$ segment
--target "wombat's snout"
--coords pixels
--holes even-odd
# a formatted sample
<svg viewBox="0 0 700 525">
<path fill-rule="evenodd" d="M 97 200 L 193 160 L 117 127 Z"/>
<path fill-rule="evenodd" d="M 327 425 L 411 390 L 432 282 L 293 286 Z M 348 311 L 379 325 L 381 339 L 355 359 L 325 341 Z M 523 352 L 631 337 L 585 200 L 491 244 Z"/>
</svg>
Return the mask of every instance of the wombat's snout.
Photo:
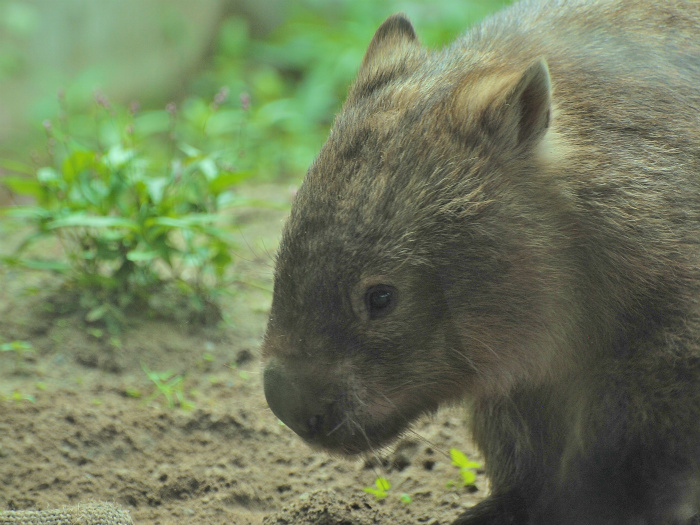
<svg viewBox="0 0 700 525">
<path fill-rule="evenodd" d="M 264 391 L 268 404 L 275 415 L 303 439 L 310 442 L 322 441 L 327 434 L 325 425 L 328 421 L 332 405 L 313 393 L 305 384 L 302 378 L 278 367 L 270 363 L 264 370 Z"/>
</svg>

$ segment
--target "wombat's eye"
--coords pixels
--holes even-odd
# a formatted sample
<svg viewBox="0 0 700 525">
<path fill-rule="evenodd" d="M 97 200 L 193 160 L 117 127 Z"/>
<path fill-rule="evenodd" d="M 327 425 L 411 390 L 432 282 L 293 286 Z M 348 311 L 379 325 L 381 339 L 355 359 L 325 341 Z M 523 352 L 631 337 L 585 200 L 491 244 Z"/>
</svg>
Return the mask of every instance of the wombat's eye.
<svg viewBox="0 0 700 525">
<path fill-rule="evenodd" d="M 392 311 L 396 303 L 397 292 L 393 287 L 386 285 L 377 285 L 368 289 L 365 296 L 365 301 L 367 309 L 369 313 L 370 319 L 375 319 L 383 317 Z"/>
</svg>

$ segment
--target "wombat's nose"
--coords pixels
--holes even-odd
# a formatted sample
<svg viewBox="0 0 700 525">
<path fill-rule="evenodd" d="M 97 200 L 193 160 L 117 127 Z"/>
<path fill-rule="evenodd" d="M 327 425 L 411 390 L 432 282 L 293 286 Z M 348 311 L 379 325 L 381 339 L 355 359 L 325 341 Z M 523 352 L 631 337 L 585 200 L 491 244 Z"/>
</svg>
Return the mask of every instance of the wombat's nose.
<svg viewBox="0 0 700 525">
<path fill-rule="evenodd" d="M 321 435 L 324 425 L 324 415 L 328 408 L 315 396 L 310 395 L 306 389 L 300 383 L 300 379 L 290 375 L 272 364 L 266 367 L 263 374 L 265 396 L 269 406 L 276 416 L 302 438 L 308 441 L 312 441 Z"/>
</svg>

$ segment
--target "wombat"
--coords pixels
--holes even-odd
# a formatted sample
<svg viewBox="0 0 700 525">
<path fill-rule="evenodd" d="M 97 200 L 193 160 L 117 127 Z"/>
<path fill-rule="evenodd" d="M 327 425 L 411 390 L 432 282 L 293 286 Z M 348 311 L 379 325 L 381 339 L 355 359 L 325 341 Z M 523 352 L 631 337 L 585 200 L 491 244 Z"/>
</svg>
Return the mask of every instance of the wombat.
<svg viewBox="0 0 700 525">
<path fill-rule="evenodd" d="M 272 307 L 263 346 L 265 395 L 273 412 L 308 443 L 335 453 L 355 454 L 374 450 L 392 441 L 417 417 L 451 401 L 466 399 L 475 441 L 484 454 L 492 494 L 460 517 L 456 524 L 700 524 L 700 2 L 694 0 L 553 0 L 520 3 L 483 22 L 442 51 L 423 49 L 409 20 L 401 14 L 388 17 L 373 37 L 342 111 L 298 192 L 278 250 Z"/>
</svg>

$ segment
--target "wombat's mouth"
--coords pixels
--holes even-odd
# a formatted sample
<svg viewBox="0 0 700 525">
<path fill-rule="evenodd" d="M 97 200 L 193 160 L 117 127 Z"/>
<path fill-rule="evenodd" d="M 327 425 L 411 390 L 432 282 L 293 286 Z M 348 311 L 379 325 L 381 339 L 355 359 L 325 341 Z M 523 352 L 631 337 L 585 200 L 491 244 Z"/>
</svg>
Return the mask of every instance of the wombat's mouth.
<svg viewBox="0 0 700 525">
<path fill-rule="evenodd" d="M 291 372 L 270 362 L 264 370 L 264 387 L 266 398 L 271 409 L 276 416 L 310 445 L 322 448 L 329 452 L 350 455 L 360 454 L 386 445 L 400 434 L 413 418 L 400 417 L 402 411 L 388 403 L 377 404 L 371 401 L 359 400 L 358 395 L 347 388 L 343 388 L 324 378 L 313 378 Z"/>
</svg>

